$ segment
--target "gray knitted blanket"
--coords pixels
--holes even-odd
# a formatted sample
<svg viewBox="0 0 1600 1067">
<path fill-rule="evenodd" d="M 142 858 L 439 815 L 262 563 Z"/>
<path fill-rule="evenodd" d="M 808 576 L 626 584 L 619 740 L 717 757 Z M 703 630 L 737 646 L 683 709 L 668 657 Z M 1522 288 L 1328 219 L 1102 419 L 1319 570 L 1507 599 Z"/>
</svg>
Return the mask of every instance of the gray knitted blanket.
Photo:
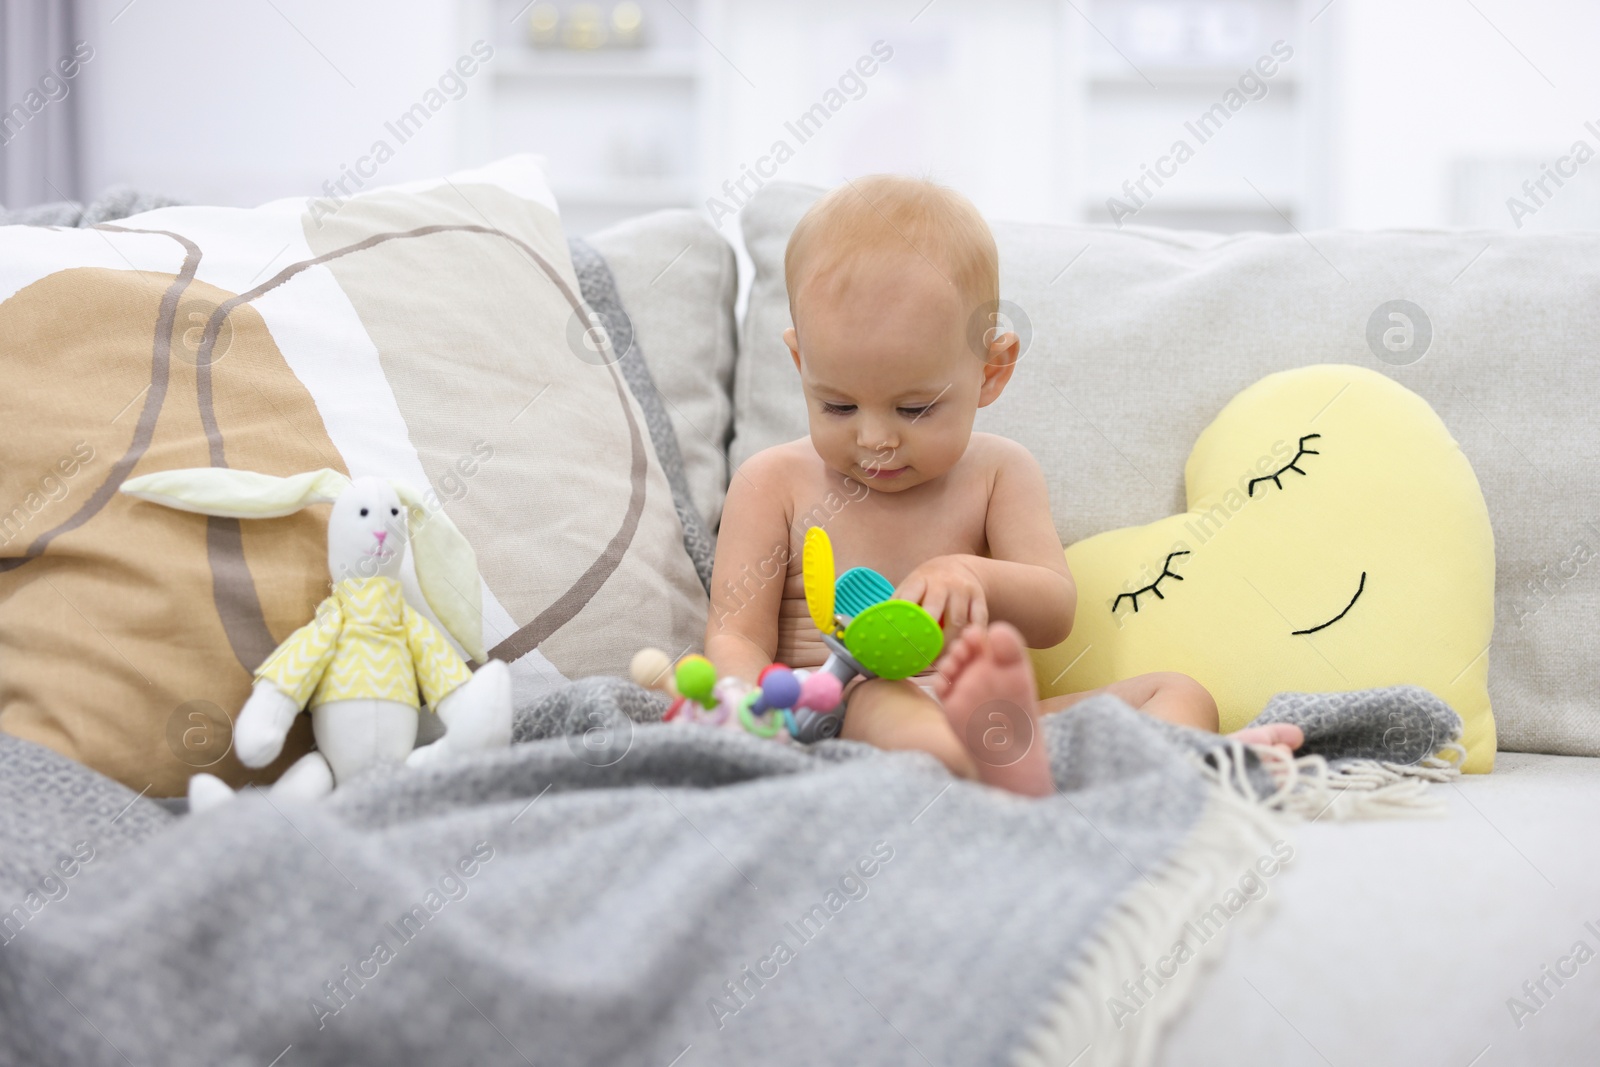
<svg viewBox="0 0 1600 1067">
<path fill-rule="evenodd" d="M 1143 1061 L 1203 964 L 1171 962 L 1185 923 L 1220 936 L 1236 900 L 1249 907 L 1293 857 L 1284 819 L 1268 810 L 1329 776 L 1284 772 L 1227 740 L 1157 723 L 1106 696 L 1043 720 L 1058 794 L 1034 801 L 951 778 L 932 757 L 833 740 L 806 751 L 704 726 L 658 723 L 662 698 L 616 678 L 589 678 L 519 708 L 514 746 L 434 768 L 378 772 L 313 805 L 288 806 L 254 790 L 207 814 L 183 817 L 35 744 L 0 735 L 0 1065 L 185 1064 L 858 1064 L 1119 1063 Z M 1460 729 L 1453 712 L 1417 689 L 1278 699 L 1268 714 L 1305 725 L 1322 755 L 1360 762 L 1405 779 Z"/>
</svg>

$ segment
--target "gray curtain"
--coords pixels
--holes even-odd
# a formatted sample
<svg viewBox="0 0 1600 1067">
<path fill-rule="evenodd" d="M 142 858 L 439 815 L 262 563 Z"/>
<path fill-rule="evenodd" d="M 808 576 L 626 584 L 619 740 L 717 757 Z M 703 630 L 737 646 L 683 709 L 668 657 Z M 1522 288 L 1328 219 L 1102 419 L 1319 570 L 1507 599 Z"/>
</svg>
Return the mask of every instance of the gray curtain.
<svg viewBox="0 0 1600 1067">
<path fill-rule="evenodd" d="M 51 201 L 82 199 L 78 107 L 81 89 L 75 78 L 64 77 L 62 64 L 74 58 L 74 4 L 68 0 L 0 0 L 0 207 L 17 209 Z"/>
</svg>

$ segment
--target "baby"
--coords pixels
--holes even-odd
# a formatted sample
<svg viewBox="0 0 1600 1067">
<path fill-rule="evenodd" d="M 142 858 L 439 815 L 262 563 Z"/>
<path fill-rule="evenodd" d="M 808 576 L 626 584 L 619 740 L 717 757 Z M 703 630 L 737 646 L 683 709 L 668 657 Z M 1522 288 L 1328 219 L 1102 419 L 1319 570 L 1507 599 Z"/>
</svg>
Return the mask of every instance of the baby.
<svg viewBox="0 0 1600 1067">
<path fill-rule="evenodd" d="M 816 669 L 829 654 L 806 608 L 800 562 L 806 526 L 824 524 L 835 549 L 837 571 L 870 566 L 894 584 L 897 596 L 920 604 L 942 624 L 946 650 L 932 672 L 913 680 L 858 679 L 846 688 L 842 736 L 890 749 L 918 749 L 936 756 L 953 774 L 1033 796 L 1054 790 L 1037 718 L 1094 695 L 1082 692 L 1039 701 L 1026 647 L 1052 647 L 1067 637 L 1074 618 L 1077 592 L 1052 520 L 1044 474 L 1032 454 L 1012 440 L 972 430 L 977 409 L 995 402 L 1012 376 L 1020 352 L 1017 334 L 997 328 L 998 255 L 991 232 L 973 205 L 958 193 L 931 183 L 895 175 L 849 181 L 817 202 L 798 223 L 787 246 L 785 269 L 793 326 L 784 333 L 808 406 L 810 435 L 749 457 L 731 480 L 720 528 L 704 649 L 720 674 L 753 680 L 768 663 Z M 1217 706 L 1202 685 L 1181 674 L 1161 673 L 1124 680 L 1103 690 L 1160 719 L 1216 732 Z M 1293 727 L 1250 730 L 1247 742 L 1299 744 Z"/>
</svg>

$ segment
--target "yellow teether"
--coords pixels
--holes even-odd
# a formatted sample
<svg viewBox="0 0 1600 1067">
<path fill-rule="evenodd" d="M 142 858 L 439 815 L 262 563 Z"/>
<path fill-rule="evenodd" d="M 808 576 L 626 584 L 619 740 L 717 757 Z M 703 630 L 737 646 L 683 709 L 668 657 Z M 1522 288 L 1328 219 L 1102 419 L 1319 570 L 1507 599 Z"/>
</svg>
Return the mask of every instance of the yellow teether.
<svg viewBox="0 0 1600 1067">
<path fill-rule="evenodd" d="M 837 629 L 834 617 L 835 599 L 835 580 L 834 559 L 830 538 L 820 526 L 813 526 L 807 532 L 803 545 L 803 586 L 810 618 L 823 634 L 833 634 Z"/>
</svg>

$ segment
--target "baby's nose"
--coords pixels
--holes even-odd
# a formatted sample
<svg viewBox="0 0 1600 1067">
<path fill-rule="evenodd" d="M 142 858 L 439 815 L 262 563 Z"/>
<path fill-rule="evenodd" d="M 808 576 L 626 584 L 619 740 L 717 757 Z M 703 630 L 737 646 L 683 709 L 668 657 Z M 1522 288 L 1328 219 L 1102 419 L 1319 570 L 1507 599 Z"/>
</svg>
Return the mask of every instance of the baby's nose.
<svg viewBox="0 0 1600 1067">
<path fill-rule="evenodd" d="M 893 433 L 886 429 L 873 427 L 864 427 L 861 432 L 858 443 L 863 447 L 879 449 L 891 449 L 897 446 L 898 442 Z"/>
</svg>

